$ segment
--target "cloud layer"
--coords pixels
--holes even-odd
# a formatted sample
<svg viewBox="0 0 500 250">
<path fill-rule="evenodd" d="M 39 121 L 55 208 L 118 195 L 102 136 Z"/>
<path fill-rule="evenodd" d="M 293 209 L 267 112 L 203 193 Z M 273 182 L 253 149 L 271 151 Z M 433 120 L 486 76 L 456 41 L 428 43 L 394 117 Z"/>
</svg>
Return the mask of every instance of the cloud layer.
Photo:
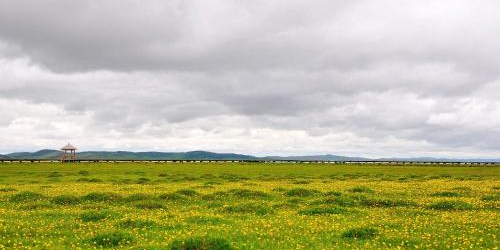
<svg viewBox="0 0 500 250">
<path fill-rule="evenodd" d="M 180 151 L 201 149 L 266 155 L 315 154 L 328 153 L 367 156 L 411 156 L 500 157 L 500 80 L 500 33 L 498 28 L 500 5 L 497 1 L 397 1 L 393 0 L 371 1 L 154 1 L 111 0 L 99 1 L 0 1 L 0 148 L 0 152 L 56 147 L 70 141 L 83 149 Z"/>
</svg>

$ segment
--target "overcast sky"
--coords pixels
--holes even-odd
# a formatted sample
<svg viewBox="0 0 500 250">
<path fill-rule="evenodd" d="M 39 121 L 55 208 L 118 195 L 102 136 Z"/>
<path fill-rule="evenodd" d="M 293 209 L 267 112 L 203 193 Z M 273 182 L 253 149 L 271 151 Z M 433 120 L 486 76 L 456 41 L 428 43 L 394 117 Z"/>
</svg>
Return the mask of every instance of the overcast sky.
<svg viewBox="0 0 500 250">
<path fill-rule="evenodd" d="M 496 0 L 302 0 L 195 1 L 83 0 L 0 0 L 0 152 L 29 151 L 47 148 L 57 149 L 70 141 L 82 150 L 182 151 L 204 150 L 262 155 L 281 155 L 332 154 L 376 157 L 397 156 L 470 157 L 500 158 L 500 2 Z"/>
</svg>

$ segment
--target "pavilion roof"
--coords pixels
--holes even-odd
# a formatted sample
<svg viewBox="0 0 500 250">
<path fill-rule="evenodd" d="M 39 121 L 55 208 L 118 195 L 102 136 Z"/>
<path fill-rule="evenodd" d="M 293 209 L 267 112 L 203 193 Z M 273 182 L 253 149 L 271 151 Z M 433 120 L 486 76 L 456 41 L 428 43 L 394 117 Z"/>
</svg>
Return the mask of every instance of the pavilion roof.
<svg viewBox="0 0 500 250">
<path fill-rule="evenodd" d="M 74 146 L 68 143 L 68 144 L 61 148 L 61 150 L 76 150 L 78 149 Z"/>
</svg>

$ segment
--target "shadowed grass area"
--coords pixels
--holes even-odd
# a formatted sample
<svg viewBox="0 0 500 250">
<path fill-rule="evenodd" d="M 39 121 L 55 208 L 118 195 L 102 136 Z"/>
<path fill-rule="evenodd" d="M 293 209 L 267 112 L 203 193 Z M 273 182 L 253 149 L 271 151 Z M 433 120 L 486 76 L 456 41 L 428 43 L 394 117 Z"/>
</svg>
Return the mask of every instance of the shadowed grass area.
<svg viewBox="0 0 500 250">
<path fill-rule="evenodd" d="M 384 199 L 364 199 L 360 201 L 361 205 L 369 207 L 412 207 L 417 206 L 417 203 L 412 201 L 404 200 Z"/>
<path fill-rule="evenodd" d="M 193 237 L 185 239 L 178 240 L 174 240 L 170 246 L 170 250 L 232 250 L 234 249 L 227 240 L 222 238 L 216 237 Z"/>
<path fill-rule="evenodd" d="M 300 197 L 305 197 L 314 196 L 321 193 L 320 191 L 313 189 L 298 188 L 294 188 L 285 192 L 286 197 L 287 196 Z"/>
<path fill-rule="evenodd" d="M 10 192 L 17 191 L 17 189 L 10 187 L 3 187 L 5 188 L 0 188 L 0 192 Z"/>
<path fill-rule="evenodd" d="M 93 193 L 89 193 L 81 198 L 85 201 L 100 202 L 110 202 L 117 201 L 123 198 L 122 197 L 122 196 L 118 194 L 110 192 L 91 192 Z"/>
<path fill-rule="evenodd" d="M 151 200 L 155 198 L 153 195 L 141 193 L 135 193 L 123 198 L 123 201 L 128 202 L 140 201 Z"/>
<path fill-rule="evenodd" d="M 136 219 L 125 219 L 127 220 L 123 220 L 117 223 L 117 226 L 121 228 L 132 228 L 130 229 L 137 228 L 150 228 L 156 226 L 156 224 L 155 222 L 150 220 Z"/>
<path fill-rule="evenodd" d="M 437 197 L 457 197 L 462 196 L 457 192 L 446 191 L 442 191 L 440 192 L 436 192 L 432 194 L 432 196 Z"/>
<path fill-rule="evenodd" d="M 189 197 L 193 197 L 201 195 L 195 190 L 191 189 L 182 189 L 177 191 L 173 194 L 176 194 Z"/>
<path fill-rule="evenodd" d="M 165 194 L 161 194 L 159 197 L 160 199 L 168 201 L 180 201 L 188 199 L 186 197 L 186 196 L 178 194 L 179 193 L 167 193 Z"/>
<path fill-rule="evenodd" d="M 470 210 L 474 208 L 472 205 L 466 202 L 462 201 L 439 201 L 441 202 L 436 202 L 429 205 L 428 208 L 435 210 L 446 210 L 453 211 Z"/>
<path fill-rule="evenodd" d="M 62 205 L 74 205 L 79 204 L 81 203 L 81 199 L 79 197 L 72 195 L 59 195 L 52 198 L 51 201 L 53 204 Z"/>
<path fill-rule="evenodd" d="M 228 191 L 230 192 L 229 193 L 237 197 L 242 198 L 255 199 L 271 197 L 270 196 L 269 194 L 262 191 L 258 191 L 246 189 L 232 189 Z"/>
<path fill-rule="evenodd" d="M 482 197 L 482 200 L 485 201 L 500 201 L 500 193 L 495 193 L 497 194 L 487 195 Z"/>
<path fill-rule="evenodd" d="M 43 200 L 47 198 L 46 196 L 36 192 L 27 191 L 23 191 L 13 195 L 10 197 L 10 201 L 15 202 L 22 202 L 35 201 L 39 201 Z"/>
<path fill-rule="evenodd" d="M 358 187 L 354 187 L 350 189 L 348 189 L 349 192 L 356 193 L 371 193 L 375 192 L 370 188 L 365 186 L 356 186 Z"/>
<path fill-rule="evenodd" d="M 161 209 L 166 207 L 161 203 L 156 201 L 147 200 L 144 200 L 142 201 L 137 202 L 133 205 L 137 208 L 142 209 Z"/>
<path fill-rule="evenodd" d="M 375 228 L 371 227 L 360 227 L 358 228 L 353 228 L 343 232 L 341 236 L 343 238 L 345 238 L 357 240 L 366 240 L 371 239 L 378 235 L 379 231 Z"/>
</svg>

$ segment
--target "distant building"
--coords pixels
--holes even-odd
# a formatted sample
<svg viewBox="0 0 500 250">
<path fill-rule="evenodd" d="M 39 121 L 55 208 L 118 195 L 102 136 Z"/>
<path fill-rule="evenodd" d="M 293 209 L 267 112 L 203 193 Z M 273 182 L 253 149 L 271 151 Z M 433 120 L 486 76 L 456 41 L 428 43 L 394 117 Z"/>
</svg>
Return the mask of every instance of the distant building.
<svg viewBox="0 0 500 250">
<path fill-rule="evenodd" d="M 61 157 L 61 161 L 64 162 L 68 162 L 75 161 L 76 159 L 76 152 L 77 148 L 74 146 L 68 143 L 68 144 L 61 148 L 61 149 L 63 152 Z"/>
</svg>

